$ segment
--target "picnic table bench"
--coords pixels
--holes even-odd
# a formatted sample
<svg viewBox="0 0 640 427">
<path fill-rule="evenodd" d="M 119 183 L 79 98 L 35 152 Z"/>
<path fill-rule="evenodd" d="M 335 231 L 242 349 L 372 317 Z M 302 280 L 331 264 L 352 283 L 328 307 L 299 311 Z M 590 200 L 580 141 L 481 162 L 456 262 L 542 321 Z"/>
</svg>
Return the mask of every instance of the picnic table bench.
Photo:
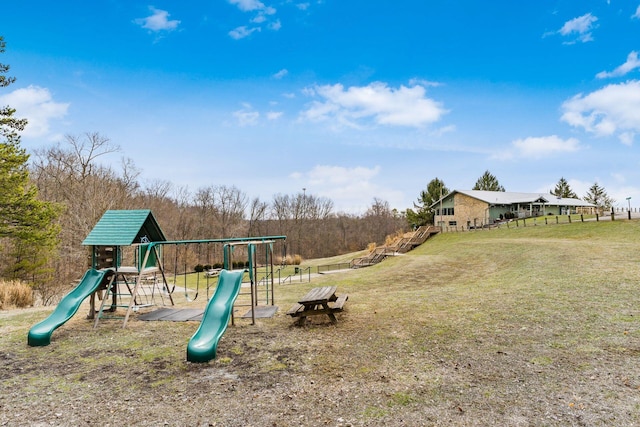
<svg viewBox="0 0 640 427">
<path fill-rule="evenodd" d="M 302 325 L 308 316 L 326 314 L 330 319 L 333 324 L 338 323 L 334 313 L 343 311 L 344 305 L 348 299 L 348 295 L 336 296 L 336 286 L 326 286 L 312 289 L 287 311 L 287 314 L 293 317 L 298 317 L 297 324 Z"/>
</svg>

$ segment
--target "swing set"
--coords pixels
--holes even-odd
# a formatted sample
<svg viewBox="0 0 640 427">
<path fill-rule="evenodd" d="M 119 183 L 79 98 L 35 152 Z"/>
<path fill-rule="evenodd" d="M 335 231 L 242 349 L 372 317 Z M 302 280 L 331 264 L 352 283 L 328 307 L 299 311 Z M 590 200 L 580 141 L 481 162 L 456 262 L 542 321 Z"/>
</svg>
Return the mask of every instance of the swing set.
<svg viewBox="0 0 640 427">
<path fill-rule="evenodd" d="M 274 263 L 273 258 L 274 244 L 286 238 L 285 236 L 263 236 L 239 238 L 187 240 L 154 242 L 148 244 L 143 264 L 144 266 L 147 258 L 156 258 L 158 271 L 162 272 L 162 284 L 168 295 L 174 295 L 176 290 L 182 287 L 185 300 L 190 303 L 194 301 L 200 296 L 202 276 L 205 283 L 207 302 L 211 297 L 214 280 L 222 269 L 229 271 L 238 270 L 244 270 L 248 281 L 243 288 L 250 288 L 247 292 L 242 291 L 240 295 L 248 295 L 251 303 L 235 305 L 250 307 L 252 324 L 255 324 L 256 310 L 261 300 L 258 289 L 264 287 L 264 304 L 274 306 L 275 302 L 274 289 Z M 222 246 L 223 262 L 216 264 L 195 264 L 203 268 L 189 268 L 189 262 L 199 262 L 198 254 L 202 254 L 203 246 L 209 260 L 211 253 L 211 246 Z M 173 282 L 167 279 L 166 271 L 171 269 L 167 266 L 166 258 L 159 255 L 173 251 Z M 139 279 L 131 293 L 131 301 L 135 299 L 143 287 L 139 284 L 144 282 Z M 131 311 L 135 310 L 135 305 L 128 307 L 124 323 L 125 327 Z M 257 278 L 260 271 L 268 280 L 261 280 L 259 287 Z M 264 256 L 263 262 L 258 262 L 259 256 Z M 242 256 L 243 262 L 235 261 Z M 234 318 L 232 313 L 232 324 L 234 324 Z M 214 268 L 218 264 L 221 268 Z M 180 272 L 179 266 L 183 267 Z"/>
</svg>

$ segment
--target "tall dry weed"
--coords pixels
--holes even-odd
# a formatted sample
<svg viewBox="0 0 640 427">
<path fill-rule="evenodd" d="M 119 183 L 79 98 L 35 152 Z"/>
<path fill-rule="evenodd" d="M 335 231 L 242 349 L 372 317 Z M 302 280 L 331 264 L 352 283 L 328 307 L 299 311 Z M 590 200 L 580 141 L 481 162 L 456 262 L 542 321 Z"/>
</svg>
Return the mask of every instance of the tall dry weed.
<svg viewBox="0 0 640 427">
<path fill-rule="evenodd" d="M 396 233 L 391 235 L 387 235 L 385 239 L 385 246 L 392 246 L 397 242 L 404 237 L 406 233 L 402 231 L 397 231 Z"/>
<path fill-rule="evenodd" d="M 301 264 L 303 260 L 301 256 L 302 255 L 296 254 L 292 256 L 290 255 L 285 256 L 287 257 L 275 257 L 274 259 L 276 263 L 276 264 L 285 265 L 299 265 Z"/>
<path fill-rule="evenodd" d="M 0 281 L 0 309 L 6 309 L 14 307 L 21 308 L 32 306 L 34 302 L 34 295 L 31 287 L 18 281 Z"/>
</svg>

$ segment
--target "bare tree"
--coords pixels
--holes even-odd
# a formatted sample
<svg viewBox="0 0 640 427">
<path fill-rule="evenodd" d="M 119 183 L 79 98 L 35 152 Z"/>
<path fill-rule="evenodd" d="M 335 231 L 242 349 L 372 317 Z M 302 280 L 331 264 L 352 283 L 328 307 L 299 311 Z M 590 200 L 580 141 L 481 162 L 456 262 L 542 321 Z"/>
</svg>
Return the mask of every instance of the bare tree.
<svg viewBox="0 0 640 427">
<path fill-rule="evenodd" d="M 247 196 L 235 186 L 217 186 L 215 189 L 215 204 L 216 208 L 214 212 L 214 217 L 216 218 L 219 228 L 222 237 L 239 237 L 238 234 L 242 230 L 245 212 L 247 205 Z"/>
<path fill-rule="evenodd" d="M 67 135 L 64 147 L 60 144 L 36 151 L 36 156 L 32 166 L 33 179 L 45 200 L 56 202 L 65 207 L 60 219 L 62 229 L 58 273 L 65 281 L 70 281 L 79 275 L 87 263 L 87 251 L 80 243 L 88 234 L 106 210 L 124 208 L 130 205 L 139 187 L 137 179 L 139 173 L 131 160 L 126 159 L 122 161 L 122 170 L 118 173 L 111 168 L 98 163 L 101 157 L 118 151 L 118 147 L 110 142 L 109 139 L 97 133 L 86 133 L 80 136 Z"/>
<path fill-rule="evenodd" d="M 366 229 L 370 238 L 370 242 L 381 243 L 385 241 L 386 237 L 392 234 L 398 229 L 397 224 L 395 224 L 393 213 L 388 202 L 380 199 L 376 197 L 366 212 L 363 219 L 366 224 Z"/>
<path fill-rule="evenodd" d="M 151 199 L 166 199 L 170 197 L 170 194 L 173 189 L 173 185 L 170 181 L 162 180 L 154 180 L 149 182 L 144 186 L 143 191 L 146 196 Z"/>
<path fill-rule="evenodd" d="M 249 208 L 249 213 L 248 236 L 266 235 L 266 233 L 261 231 L 260 224 L 263 224 L 267 218 L 268 203 L 260 201 L 261 200 L 257 197 L 251 200 Z"/>
<path fill-rule="evenodd" d="M 198 232 L 200 236 L 214 236 L 217 232 L 216 228 L 215 212 L 217 208 L 215 199 L 216 197 L 216 190 L 214 186 L 209 186 L 207 187 L 202 187 L 197 190 L 193 198 L 194 207 L 198 217 Z"/>
</svg>

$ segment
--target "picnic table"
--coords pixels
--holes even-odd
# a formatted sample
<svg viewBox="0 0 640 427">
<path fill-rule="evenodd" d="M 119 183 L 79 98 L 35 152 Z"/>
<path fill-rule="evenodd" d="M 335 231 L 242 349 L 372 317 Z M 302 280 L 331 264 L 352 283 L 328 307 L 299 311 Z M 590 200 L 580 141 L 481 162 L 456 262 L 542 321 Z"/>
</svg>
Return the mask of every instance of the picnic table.
<svg viewBox="0 0 640 427">
<path fill-rule="evenodd" d="M 290 309 L 287 314 L 293 317 L 298 317 L 297 323 L 301 326 L 305 321 L 308 316 L 327 314 L 333 324 L 338 323 L 334 313 L 343 311 L 344 305 L 348 298 L 348 295 L 336 296 L 337 286 L 326 286 L 324 287 L 317 287 L 312 289 L 295 304 Z"/>
</svg>

